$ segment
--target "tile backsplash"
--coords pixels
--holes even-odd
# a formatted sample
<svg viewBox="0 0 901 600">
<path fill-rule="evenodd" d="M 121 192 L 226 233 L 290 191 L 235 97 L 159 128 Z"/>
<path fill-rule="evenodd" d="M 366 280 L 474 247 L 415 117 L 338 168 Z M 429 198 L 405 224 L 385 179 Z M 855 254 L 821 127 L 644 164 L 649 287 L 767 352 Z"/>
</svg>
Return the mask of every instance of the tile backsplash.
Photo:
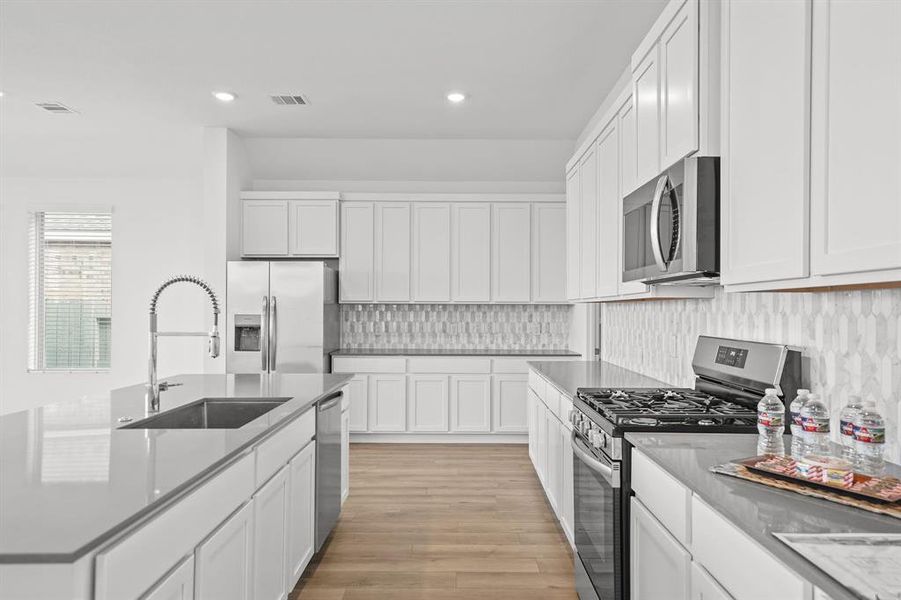
<svg viewBox="0 0 901 600">
<path fill-rule="evenodd" d="M 813 391 L 822 395 L 835 418 L 851 394 L 873 399 L 887 421 L 887 454 L 895 462 L 901 461 L 901 322 L 901 288 L 890 289 L 805 293 L 725 293 L 719 288 L 714 299 L 611 303 L 600 307 L 601 351 L 603 359 L 676 385 L 689 386 L 694 382 L 690 362 L 697 336 L 702 334 L 787 344 L 803 348 L 805 380 Z M 833 437 L 838 437 L 833 423 Z"/>
<path fill-rule="evenodd" d="M 558 350 L 567 348 L 571 305 L 523 305 L 453 304 L 342 304 L 341 309 L 341 345 L 345 348 L 449 349 L 541 349 Z"/>
</svg>

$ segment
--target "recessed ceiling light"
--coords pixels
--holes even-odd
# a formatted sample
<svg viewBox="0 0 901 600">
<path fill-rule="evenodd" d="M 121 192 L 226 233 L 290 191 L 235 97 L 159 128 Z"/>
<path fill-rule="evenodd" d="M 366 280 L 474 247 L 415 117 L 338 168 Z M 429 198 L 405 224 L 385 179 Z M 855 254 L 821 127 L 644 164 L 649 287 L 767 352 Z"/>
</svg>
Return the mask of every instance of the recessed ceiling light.
<svg viewBox="0 0 901 600">
<path fill-rule="evenodd" d="M 236 95 L 233 93 L 225 91 L 212 92 L 212 95 L 218 100 L 222 102 L 231 102 L 236 99 Z"/>
<path fill-rule="evenodd" d="M 466 95 L 461 92 L 451 92 L 447 94 L 447 100 L 452 103 L 457 104 L 462 102 L 466 99 Z"/>
</svg>

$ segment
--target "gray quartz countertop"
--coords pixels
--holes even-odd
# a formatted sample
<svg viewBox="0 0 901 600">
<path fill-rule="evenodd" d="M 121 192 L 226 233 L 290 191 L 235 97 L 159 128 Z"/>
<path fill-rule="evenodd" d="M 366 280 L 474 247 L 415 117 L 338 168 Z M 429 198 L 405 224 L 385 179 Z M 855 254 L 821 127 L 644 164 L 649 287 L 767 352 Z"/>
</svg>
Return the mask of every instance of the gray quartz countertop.
<svg viewBox="0 0 901 600">
<path fill-rule="evenodd" d="M 532 349 L 415 349 L 393 348 L 344 348 L 332 352 L 331 356 L 517 356 L 536 357 L 547 356 L 580 357 L 580 353 L 568 350 Z"/>
<path fill-rule="evenodd" d="M 352 375 L 324 374 L 289 374 L 281 375 L 181 375 L 166 380 L 183 384 L 161 393 L 161 412 L 207 397 L 258 397 L 291 398 L 276 408 L 238 429 L 119 429 L 119 417 L 144 418 L 144 384 L 122 388 L 103 395 L 50 405 L 0 416 L 0 563 L 72 562 L 115 535 L 142 520 L 242 456 L 251 447 L 310 408 L 315 403 L 343 386 Z"/>
<path fill-rule="evenodd" d="M 799 575 L 824 591 L 834 600 L 853 600 L 857 597 L 824 572 L 776 538 L 773 533 L 901 533 L 901 520 L 774 488 L 724 475 L 711 473 L 708 467 L 756 455 L 757 436 L 744 434 L 711 434 L 705 435 L 674 433 L 626 433 L 626 440 L 695 493 L 705 502 Z M 790 448 L 790 436 L 786 436 L 786 448 Z"/>
<path fill-rule="evenodd" d="M 581 387 L 666 387 L 665 383 L 611 363 L 600 361 L 530 361 L 528 365 L 554 384 L 560 391 L 570 396 L 575 396 L 577 389 Z"/>
</svg>

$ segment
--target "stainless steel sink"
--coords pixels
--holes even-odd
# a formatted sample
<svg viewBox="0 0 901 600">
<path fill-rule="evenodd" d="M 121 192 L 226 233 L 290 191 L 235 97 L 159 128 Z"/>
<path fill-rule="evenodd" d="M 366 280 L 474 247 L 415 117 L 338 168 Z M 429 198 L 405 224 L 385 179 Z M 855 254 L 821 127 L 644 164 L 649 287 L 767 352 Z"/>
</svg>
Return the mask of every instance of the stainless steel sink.
<svg viewBox="0 0 901 600">
<path fill-rule="evenodd" d="M 203 398 L 194 402 L 123 426 L 122 428 L 149 429 L 236 429 L 274 409 L 291 398 L 249 398 Z"/>
</svg>

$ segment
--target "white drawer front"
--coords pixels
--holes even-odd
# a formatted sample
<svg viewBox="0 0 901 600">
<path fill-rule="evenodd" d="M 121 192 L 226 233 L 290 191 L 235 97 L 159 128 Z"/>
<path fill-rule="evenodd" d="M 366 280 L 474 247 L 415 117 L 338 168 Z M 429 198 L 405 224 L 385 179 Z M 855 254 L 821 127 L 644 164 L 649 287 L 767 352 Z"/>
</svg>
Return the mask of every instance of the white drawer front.
<svg viewBox="0 0 901 600">
<path fill-rule="evenodd" d="M 689 513 L 692 494 L 690 490 L 679 482 L 638 450 L 632 450 L 632 489 L 641 501 L 683 546 L 689 547 Z"/>
<path fill-rule="evenodd" d="M 427 357 L 414 357 L 408 359 L 407 373 L 438 374 L 486 374 L 491 372 L 491 360 L 487 358 Z"/>
<path fill-rule="evenodd" d="M 336 373 L 406 373 L 406 359 L 397 357 L 364 357 L 366 358 L 337 356 L 332 358 L 332 370 Z"/>
<path fill-rule="evenodd" d="M 492 373 L 523 374 L 530 372 L 527 362 L 532 359 L 527 358 L 496 358 L 492 360 Z"/>
<path fill-rule="evenodd" d="M 316 424 L 315 419 L 316 407 L 314 406 L 292 422 L 263 442 L 256 448 L 256 488 L 264 483 L 283 466 L 314 437 Z"/>
</svg>

